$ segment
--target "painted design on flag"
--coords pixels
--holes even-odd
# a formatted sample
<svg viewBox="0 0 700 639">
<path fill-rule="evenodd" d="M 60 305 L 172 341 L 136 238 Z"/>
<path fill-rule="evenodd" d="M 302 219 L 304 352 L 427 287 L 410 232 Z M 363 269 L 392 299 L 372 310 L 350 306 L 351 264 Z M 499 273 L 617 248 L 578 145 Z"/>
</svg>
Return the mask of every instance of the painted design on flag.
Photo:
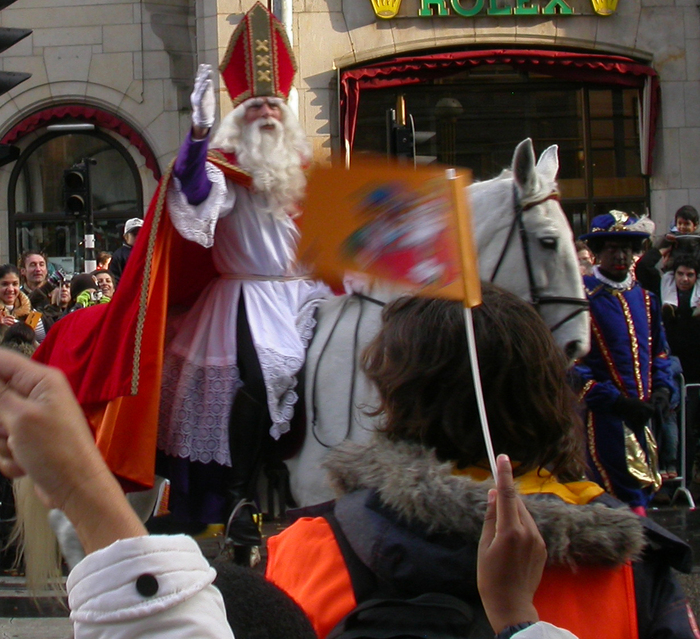
<svg viewBox="0 0 700 639">
<path fill-rule="evenodd" d="M 382 277 L 392 280 L 402 280 L 419 287 L 432 286 L 440 288 L 454 282 L 460 275 L 459 261 L 455 251 L 455 241 L 450 236 L 451 197 L 444 180 L 428 180 L 420 187 L 414 189 L 404 182 L 392 181 L 371 183 L 363 190 L 356 193 L 353 213 L 357 217 L 356 228 L 342 243 L 344 258 L 350 260 L 362 271 L 370 270 Z"/>
</svg>

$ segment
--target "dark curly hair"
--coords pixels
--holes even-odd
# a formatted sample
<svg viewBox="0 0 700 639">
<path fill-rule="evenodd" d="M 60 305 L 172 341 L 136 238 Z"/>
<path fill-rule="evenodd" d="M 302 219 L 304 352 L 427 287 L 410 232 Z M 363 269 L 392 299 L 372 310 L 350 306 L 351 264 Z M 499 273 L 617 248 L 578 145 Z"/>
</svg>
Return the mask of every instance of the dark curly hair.
<svg viewBox="0 0 700 639">
<path fill-rule="evenodd" d="M 672 271 L 675 272 L 679 266 L 683 266 L 687 268 L 692 269 L 698 272 L 698 262 L 692 254 L 686 253 L 681 253 L 681 254 L 673 256 L 672 263 Z"/>
<path fill-rule="evenodd" d="M 18 268 L 13 264 L 8 263 L 0 265 L 0 279 L 11 273 L 15 275 L 19 278 L 20 276 L 20 272 Z"/>
<path fill-rule="evenodd" d="M 461 304 L 454 301 L 412 297 L 403 297 L 384 307 L 382 329 L 363 354 L 363 365 L 366 373 L 379 389 L 380 405 L 374 414 L 382 414 L 384 419 L 382 431 L 389 439 L 413 441 L 434 449 L 439 459 L 453 461 L 460 468 L 484 462 L 486 456 L 468 353 L 464 316 Z M 582 423 L 576 409 L 576 399 L 566 380 L 567 361 L 543 321 L 531 306 L 514 295 L 490 284 L 482 284 L 483 303 L 473 311 L 478 355 L 487 411 L 495 452 L 508 454 L 512 460 L 520 462 L 515 474 L 546 467 L 564 480 L 580 479 L 584 472 Z"/>
</svg>

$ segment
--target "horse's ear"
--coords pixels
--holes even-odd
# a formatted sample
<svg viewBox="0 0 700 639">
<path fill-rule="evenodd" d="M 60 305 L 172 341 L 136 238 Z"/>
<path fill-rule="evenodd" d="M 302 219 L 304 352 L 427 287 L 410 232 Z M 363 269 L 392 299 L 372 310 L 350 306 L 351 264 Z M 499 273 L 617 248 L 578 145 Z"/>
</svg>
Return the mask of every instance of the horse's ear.
<svg viewBox="0 0 700 639">
<path fill-rule="evenodd" d="M 559 167 L 558 156 L 558 145 L 552 145 L 545 150 L 541 155 L 537 163 L 537 171 L 547 183 L 553 183 L 556 179 Z"/>
<path fill-rule="evenodd" d="M 516 146 L 513 158 L 512 169 L 516 183 L 519 187 L 522 194 L 528 194 L 533 192 L 536 188 L 535 155 L 531 138 L 527 138 Z"/>
</svg>

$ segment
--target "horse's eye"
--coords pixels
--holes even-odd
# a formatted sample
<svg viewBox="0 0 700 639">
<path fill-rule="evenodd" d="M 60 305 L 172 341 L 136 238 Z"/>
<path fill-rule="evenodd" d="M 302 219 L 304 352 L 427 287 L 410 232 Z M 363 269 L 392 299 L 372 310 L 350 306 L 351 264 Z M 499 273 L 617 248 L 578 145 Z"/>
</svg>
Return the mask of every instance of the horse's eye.
<svg viewBox="0 0 700 639">
<path fill-rule="evenodd" d="M 558 245 L 558 238 L 554 237 L 543 237 L 539 238 L 539 242 L 543 248 L 552 250 L 556 250 Z"/>
</svg>

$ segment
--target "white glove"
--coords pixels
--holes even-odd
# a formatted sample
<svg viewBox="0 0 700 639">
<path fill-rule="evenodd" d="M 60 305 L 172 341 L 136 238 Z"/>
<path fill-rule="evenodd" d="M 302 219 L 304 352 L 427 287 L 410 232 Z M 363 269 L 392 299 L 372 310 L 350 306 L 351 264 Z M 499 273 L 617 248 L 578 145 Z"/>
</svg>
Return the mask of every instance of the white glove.
<svg viewBox="0 0 700 639">
<path fill-rule="evenodd" d="M 211 65 L 205 64 L 200 64 L 198 70 L 196 77 L 193 91 L 190 96 L 192 108 L 192 122 L 194 126 L 207 129 L 211 128 L 214 123 L 215 115 L 215 99 L 211 75 Z"/>
</svg>

